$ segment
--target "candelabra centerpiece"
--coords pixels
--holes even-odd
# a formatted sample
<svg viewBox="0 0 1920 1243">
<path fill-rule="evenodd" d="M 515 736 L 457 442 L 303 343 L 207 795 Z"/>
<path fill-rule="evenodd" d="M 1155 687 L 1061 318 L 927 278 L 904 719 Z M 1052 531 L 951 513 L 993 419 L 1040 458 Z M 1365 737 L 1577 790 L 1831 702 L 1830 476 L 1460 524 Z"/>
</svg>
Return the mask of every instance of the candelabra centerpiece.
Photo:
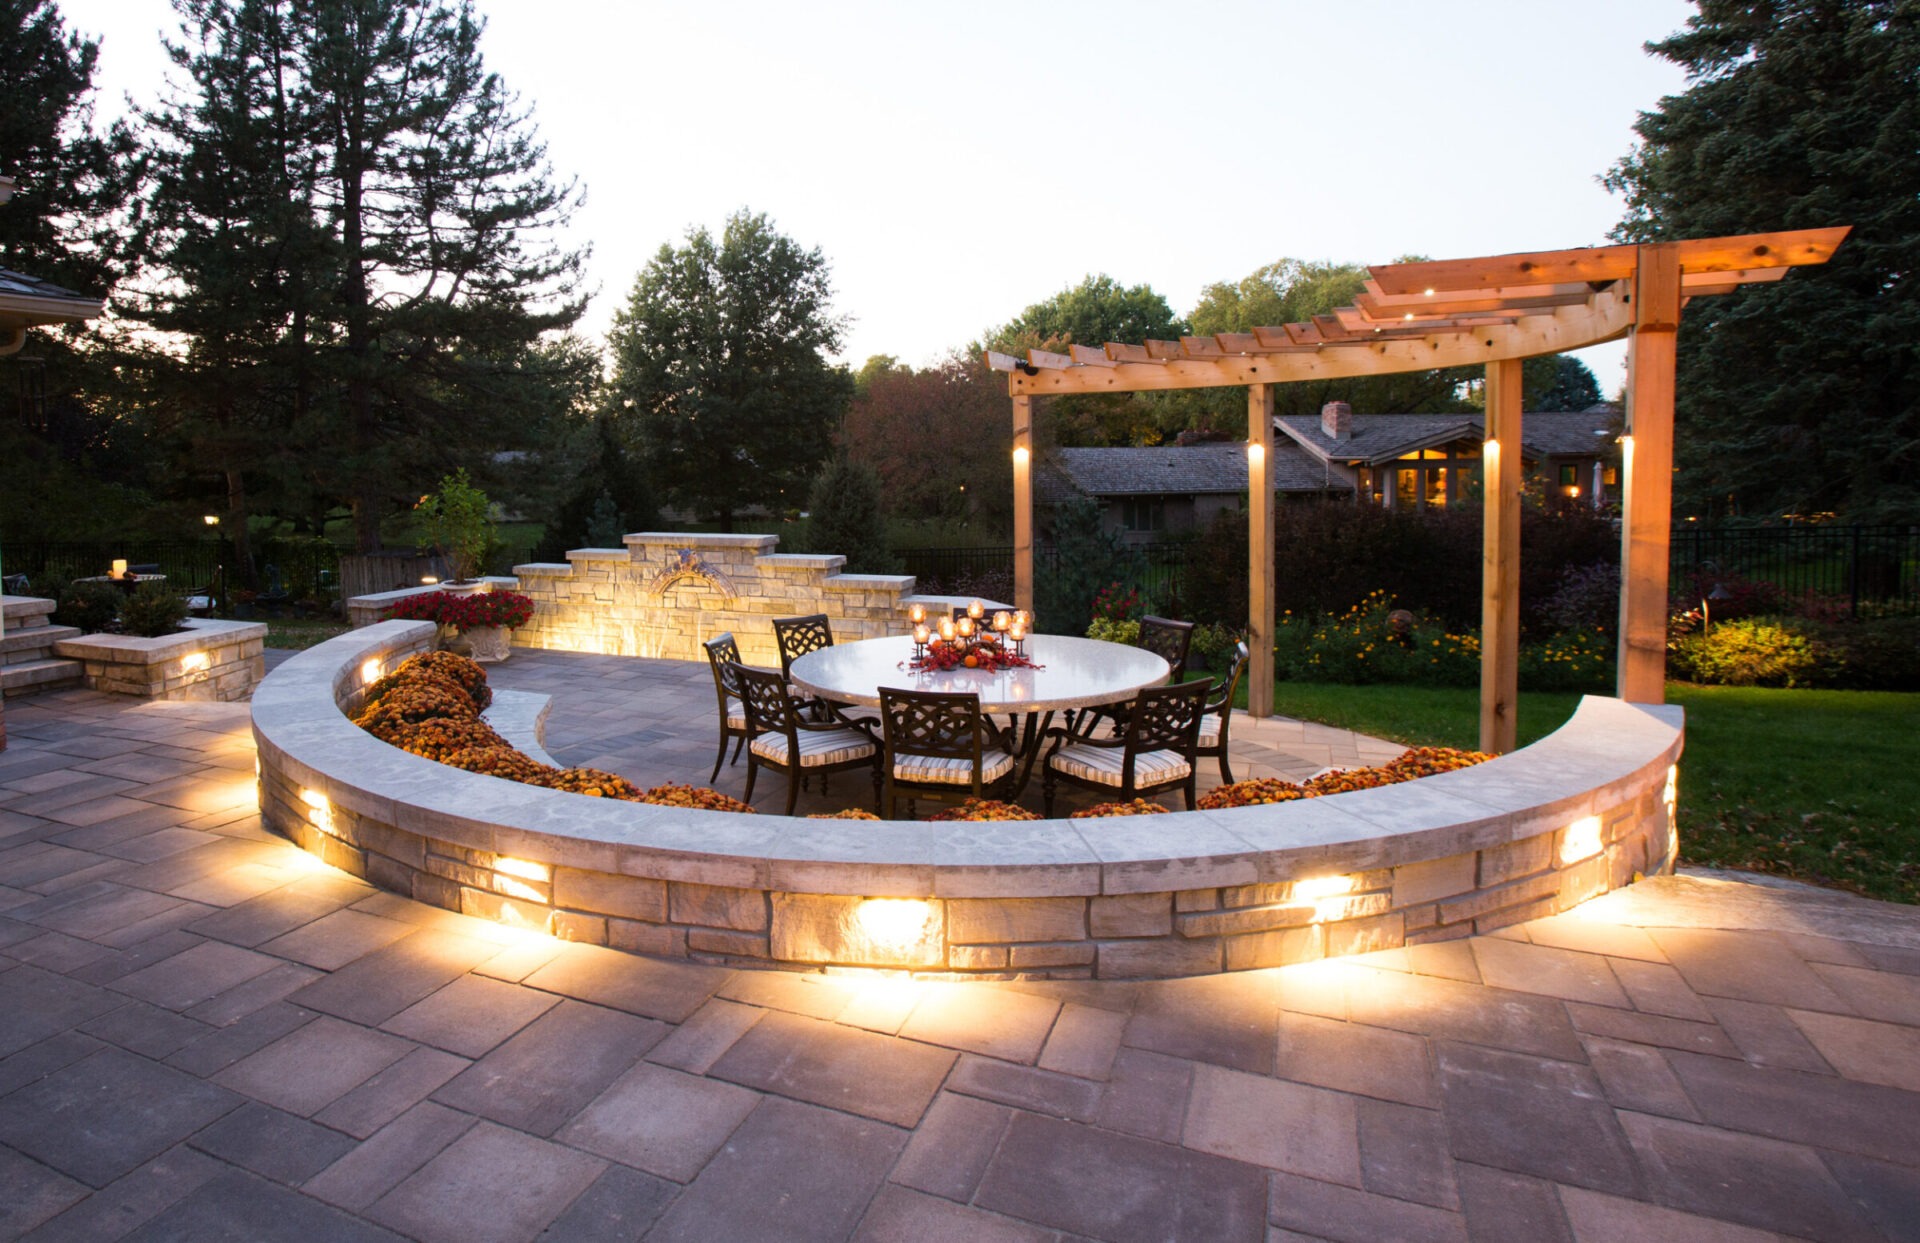
<svg viewBox="0 0 1920 1243">
<path fill-rule="evenodd" d="M 911 667 L 918 669 L 986 668 L 991 671 L 1011 667 L 1034 667 L 1024 652 L 1032 620 L 1026 611 L 998 610 L 988 620 L 984 602 L 976 598 L 956 617 L 952 612 L 930 623 L 925 605 L 917 603 L 910 606 L 909 619 L 912 624 L 913 652 Z"/>
</svg>

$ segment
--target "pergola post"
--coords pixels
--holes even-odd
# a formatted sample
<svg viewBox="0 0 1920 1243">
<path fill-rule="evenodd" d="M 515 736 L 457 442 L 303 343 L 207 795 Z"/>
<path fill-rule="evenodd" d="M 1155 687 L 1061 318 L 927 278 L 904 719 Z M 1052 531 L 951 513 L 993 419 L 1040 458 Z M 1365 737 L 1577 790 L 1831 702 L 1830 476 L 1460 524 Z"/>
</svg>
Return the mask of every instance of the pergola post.
<svg viewBox="0 0 1920 1243">
<path fill-rule="evenodd" d="M 1676 351 L 1682 287 L 1678 245 L 1665 243 L 1640 245 L 1634 280 L 1634 323 L 1629 336 L 1629 370 L 1623 460 L 1622 580 L 1618 664 L 1618 697 L 1631 702 L 1664 703 L 1668 605 Z"/>
<path fill-rule="evenodd" d="M 1034 512 L 1032 489 L 1032 397 L 1015 394 L 1012 398 L 1013 430 L 1013 545 L 1015 607 L 1031 613 L 1035 612 L 1033 526 Z"/>
<path fill-rule="evenodd" d="M 1275 578 L 1273 493 L 1269 461 L 1273 442 L 1274 394 L 1271 385 L 1257 383 L 1248 387 L 1248 418 L 1249 614 L 1248 623 L 1249 667 L 1248 711 L 1252 717 L 1270 717 L 1274 711 L 1274 624 Z"/>
<path fill-rule="evenodd" d="M 1484 519 L 1483 534 L 1481 668 L 1479 748 L 1486 753 L 1505 754 L 1517 745 L 1517 693 L 1519 604 L 1522 400 L 1522 362 L 1516 359 L 1491 362 L 1486 367 L 1485 435 L 1482 460 Z"/>
</svg>

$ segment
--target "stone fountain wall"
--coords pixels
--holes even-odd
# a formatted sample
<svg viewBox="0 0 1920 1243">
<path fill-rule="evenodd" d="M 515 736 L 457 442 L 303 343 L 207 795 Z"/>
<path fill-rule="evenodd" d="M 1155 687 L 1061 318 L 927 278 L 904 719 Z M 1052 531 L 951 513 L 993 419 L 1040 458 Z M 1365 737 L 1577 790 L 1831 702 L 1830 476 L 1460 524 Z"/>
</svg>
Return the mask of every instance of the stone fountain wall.
<svg viewBox="0 0 1920 1243">
<path fill-rule="evenodd" d="M 627 534 L 622 548 L 570 550 L 566 564 L 536 563 L 514 567 L 519 589 L 534 599 L 534 620 L 514 633 L 513 642 L 519 646 L 703 661 L 702 642 L 722 632 L 733 632 L 748 664 L 778 665 L 771 620 L 823 612 L 830 618 L 837 642 L 900 634 L 915 581 L 912 576 L 842 573 L 843 555 L 775 554 L 778 536 L 669 533 Z"/>
</svg>

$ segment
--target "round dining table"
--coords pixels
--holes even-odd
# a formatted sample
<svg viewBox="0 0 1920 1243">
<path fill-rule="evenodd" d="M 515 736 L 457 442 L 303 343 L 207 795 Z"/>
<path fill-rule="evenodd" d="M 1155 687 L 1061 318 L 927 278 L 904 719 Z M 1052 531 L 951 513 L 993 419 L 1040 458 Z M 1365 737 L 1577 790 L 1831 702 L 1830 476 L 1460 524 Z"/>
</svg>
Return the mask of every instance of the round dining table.
<svg viewBox="0 0 1920 1243">
<path fill-rule="evenodd" d="M 1036 634 L 1026 639 L 1025 654 L 1036 666 L 991 671 L 961 667 L 945 670 L 911 668 L 913 641 L 906 635 L 832 645 L 796 658 L 789 667 L 789 680 L 801 690 L 834 703 L 879 707 L 881 688 L 978 694 L 982 711 L 1024 719 L 1016 754 L 1022 763 L 1015 791 L 1025 788 L 1038 752 L 1040 740 L 1056 712 L 1125 702 L 1142 688 L 1163 684 L 1172 672 L 1167 660 L 1145 649 L 1082 637 Z"/>
</svg>

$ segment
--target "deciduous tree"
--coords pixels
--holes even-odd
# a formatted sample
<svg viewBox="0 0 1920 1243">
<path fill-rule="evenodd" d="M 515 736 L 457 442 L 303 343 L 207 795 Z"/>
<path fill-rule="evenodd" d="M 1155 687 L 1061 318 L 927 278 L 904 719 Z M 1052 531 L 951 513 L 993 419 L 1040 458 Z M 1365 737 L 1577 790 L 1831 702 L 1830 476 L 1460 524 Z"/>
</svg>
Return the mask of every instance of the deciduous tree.
<svg viewBox="0 0 1920 1243">
<path fill-rule="evenodd" d="M 664 245 L 638 277 L 611 333 L 614 399 L 637 413 L 655 483 L 669 502 L 732 529 L 739 512 L 753 506 L 799 509 L 852 391 L 852 379 L 826 357 L 840 344 L 844 321 L 832 313 L 829 264 L 819 248 L 807 250 L 777 230 L 767 215 L 743 211 L 731 216 L 718 240 L 705 227 L 690 229 L 682 246 Z"/>
</svg>

